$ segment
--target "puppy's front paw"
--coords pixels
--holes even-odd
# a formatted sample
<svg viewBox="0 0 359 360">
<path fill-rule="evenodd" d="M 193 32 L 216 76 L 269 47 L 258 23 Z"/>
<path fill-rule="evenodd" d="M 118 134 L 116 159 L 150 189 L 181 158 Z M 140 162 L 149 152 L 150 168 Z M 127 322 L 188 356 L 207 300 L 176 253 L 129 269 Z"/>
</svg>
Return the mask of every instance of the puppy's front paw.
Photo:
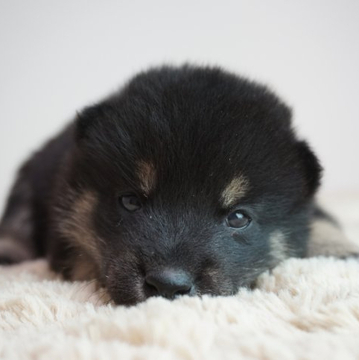
<svg viewBox="0 0 359 360">
<path fill-rule="evenodd" d="M 359 252 L 354 252 L 352 253 L 351 253 L 341 256 L 340 259 L 355 259 L 359 260 Z"/>
<path fill-rule="evenodd" d="M 0 237 L 0 265 L 10 265 L 22 262 L 31 259 L 32 257 L 30 252 L 20 244 L 20 242 L 13 239 L 9 237 Z"/>
<path fill-rule="evenodd" d="M 322 256 L 332 256 L 343 259 L 352 258 L 359 258 L 359 245 L 349 240 L 338 226 L 337 224 L 328 219 L 322 219 L 316 219 L 312 224 L 311 235 L 308 244 L 307 253 L 307 257 Z"/>
</svg>

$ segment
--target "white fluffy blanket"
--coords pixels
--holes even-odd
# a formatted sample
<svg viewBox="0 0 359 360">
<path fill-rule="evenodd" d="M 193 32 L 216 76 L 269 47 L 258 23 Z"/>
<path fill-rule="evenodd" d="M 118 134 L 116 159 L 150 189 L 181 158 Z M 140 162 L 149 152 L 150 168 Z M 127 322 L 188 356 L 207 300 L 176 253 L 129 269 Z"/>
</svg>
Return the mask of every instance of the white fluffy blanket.
<svg viewBox="0 0 359 360">
<path fill-rule="evenodd" d="M 46 262 L 42 260 L 6 268 L 0 268 L 0 359 L 42 359 L 46 360 L 101 359 L 197 359 L 271 359 L 275 360 L 308 359 L 359 359 L 359 261 L 327 258 L 314 258 L 305 260 L 293 259 L 286 261 L 271 273 L 262 274 L 259 281 L 259 289 L 252 291 L 242 290 L 234 297 L 194 298 L 184 297 L 171 302 L 161 298 L 153 298 L 135 307 L 129 308 L 104 305 L 101 292 L 95 292 L 93 284 L 63 282 L 48 270 Z M 359 240 L 359 198 L 348 197 L 345 201 L 330 200 L 332 205 L 345 223 L 349 236 Z"/>
</svg>

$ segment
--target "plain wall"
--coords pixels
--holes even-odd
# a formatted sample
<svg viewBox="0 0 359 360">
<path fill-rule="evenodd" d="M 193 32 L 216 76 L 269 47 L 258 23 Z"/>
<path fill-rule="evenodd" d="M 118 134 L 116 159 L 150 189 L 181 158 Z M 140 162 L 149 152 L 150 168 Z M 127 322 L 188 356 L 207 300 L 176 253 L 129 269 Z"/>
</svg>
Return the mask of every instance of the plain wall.
<svg viewBox="0 0 359 360">
<path fill-rule="evenodd" d="M 156 0 L 104 1 L 0 0 L 0 210 L 18 165 L 48 137 L 54 134 L 82 107 L 101 98 L 119 87 L 130 75 L 151 65 L 166 63 L 179 64 L 186 61 L 202 64 L 217 64 L 270 85 L 294 108 L 294 120 L 300 135 L 308 139 L 319 156 L 325 168 L 323 192 L 359 191 L 359 126 L 358 122 L 359 50 L 359 2 L 355 0 L 307 0 L 295 1 L 277 0 L 167 1 Z"/>
</svg>

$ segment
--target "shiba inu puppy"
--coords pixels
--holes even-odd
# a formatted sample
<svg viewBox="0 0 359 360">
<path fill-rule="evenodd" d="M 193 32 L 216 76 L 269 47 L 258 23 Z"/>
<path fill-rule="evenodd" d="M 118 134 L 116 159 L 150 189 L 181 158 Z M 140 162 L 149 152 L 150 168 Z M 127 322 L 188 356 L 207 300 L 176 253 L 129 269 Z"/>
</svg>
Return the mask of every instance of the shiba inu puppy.
<svg viewBox="0 0 359 360">
<path fill-rule="evenodd" d="M 180 295 L 228 295 L 236 293 L 240 287 L 253 285 L 258 275 L 288 258 L 321 255 L 345 256 L 357 253 L 357 249 L 348 243 L 341 244 L 341 234 L 332 220 L 316 206 L 314 198 L 320 183 L 321 167 L 317 158 L 306 142 L 297 138 L 292 127 L 290 109 L 267 88 L 217 68 L 188 66 L 179 67 L 160 67 L 138 74 L 118 92 L 97 104 L 86 108 L 58 135 L 22 166 L 10 195 L 0 227 L 0 263 L 9 264 L 44 256 L 48 258 L 53 269 L 74 280 L 95 279 L 107 289 L 113 301 L 118 304 L 131 305 L 158 295 L 172 299 Z"/>
</svg>

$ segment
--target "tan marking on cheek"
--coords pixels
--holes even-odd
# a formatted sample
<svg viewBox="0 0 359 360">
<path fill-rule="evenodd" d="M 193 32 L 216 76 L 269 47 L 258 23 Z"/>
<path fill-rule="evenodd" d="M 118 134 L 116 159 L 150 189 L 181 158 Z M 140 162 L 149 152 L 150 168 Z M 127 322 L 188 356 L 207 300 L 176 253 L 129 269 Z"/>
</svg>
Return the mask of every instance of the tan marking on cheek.
<svg viewBox="0 0 359 360">
<path fill-rule="evenodd" d="M 71 208 L 71 210 L 59 224 L 59 230 L 66 238 L 72 242 L 72 244 L 82 250 L 98 262 L 100 261 L 100 253 L 97 244 L 98 244 L 97 237 L 92 225 L 92 215 L 97 202 L 96 195 L 90 192 L 86 192 L 79 197 L 74 203 Z"/>
<path fill-rule="evenodd" d="M 271 257 L 275 263 L 273 264 L 275 265 L 280 262 L 288 258 L 288 250 L 287 245 L 284 234 L 279 230 L 277 230 L 272 233 L 271 234 L 269 239 L 270 247 L 270 251 Z"/>
<path fill-rule="evenodd" d="M 208 277 L 211 283 L 211 289 L 205 289 L 204 293 L 209 293 L 213 292 L 219 295 L 224 296 L 233 295 L 233 289 L 232 284 L 230 280 L 225 278 L 221 275 L 220 271 L 216 269 L 211 268 L 206 271 L 205 276 Z M 211 290 L 211 292 L 209 291 L 207 290 Z"/>
<path fill-rule="evenodd" d="M 81 252 L 71 263 L 72 268 L 71 273 L 71 279 L 74 281 L 84 281 L 93 279 L 98 277 L 98 267 L 96 263 L 94 263 L 93 258 L 85 252 Z"/>
<path fill-rule="evenodd" d="M 156 179 L 156 172 L 153 164 L 149 162 L 140 162 L 138 165 L 138 172 L 137 174 L 141 183 L 141 188 L 144 192 L 146 194 L 150 193 L 150 191 L 154 188 Z"/>
<path fill-rule="evenodd" d="M 230 182 L 222 193 L 222 202 L 224 207 L 228 207 L 232 206 L 237 202 L 245 195 L 249 188 L 249 184 L 247 180 L 242 176 L 234 178 L 231 182 Z"/>
<path fill-rule="evenodd" d="M 311 231 L 307 249 L 306 257 L 323 256 L 327 256 L 346 257 L 352 255 L 359 255 L 359 246 L 349 240 L 338 226 L 329 221 L 320 219 L 313 222 L 311 226 Z"/>
</svg>

